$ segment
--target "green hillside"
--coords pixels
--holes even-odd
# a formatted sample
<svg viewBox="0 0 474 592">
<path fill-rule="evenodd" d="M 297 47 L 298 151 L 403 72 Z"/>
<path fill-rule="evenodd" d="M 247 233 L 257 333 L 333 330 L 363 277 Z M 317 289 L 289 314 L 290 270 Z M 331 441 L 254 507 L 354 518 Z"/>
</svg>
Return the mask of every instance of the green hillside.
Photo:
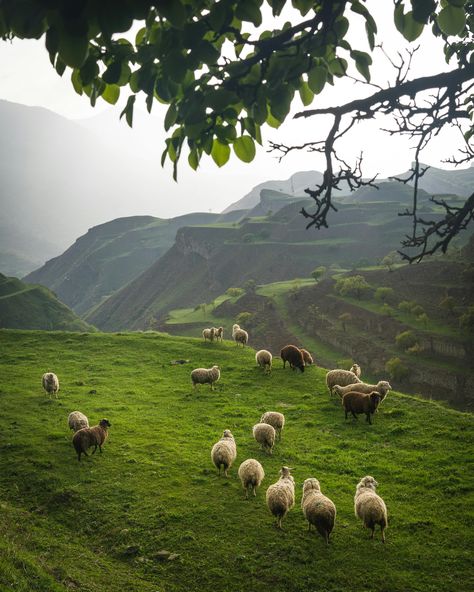
<svg viewBox="0 0 474 592">
<path fill-rule="evenodd" d="M 202 340 L 170 337 L 154 333 L 112 335 L 0 331 L 2 381 L 0 427 L 0 591 L 53 592 L 76 590 L 87 592 L 218 590 L 290 591 L 413 591 L 468 590 L 474 586 L 473 549 L 473 417 L 427 401 L 391 392 L 370 427 L 362 419 L 345 421 L 341 406 L 325 392 L 323 369 L 312 367 L 302 374 L 283 369 L 277 359 L 272 375 L 266 376 L 254 366 L 254 351 L 229 344 L 204 344 Z M 369 473 L 376 478 L 390 515 L 386 544 L 373 540 L 353 514 L 353 496 L 358 479 Z M 336 525 L 329 547 L 313 532 L 309 533 L 299 506 L 303 480 L 311 475 L 320 479 L 323 490 L 337 505 Z M 104 452 L 76 462 L 67 423 L 68 412 L 81 409 L 93 423 L 106 416 L 112 424 Z M 296 504 L 284 521 L 282 533 L 276 530 L 265 504 L 265 489 L 276 480 L 281 465 L 292 466 L 296 484 Z M 271 457 L 260 451 L 251 436 L 251 426 L 269 409 L 285 412 L 287 426 Z M 233 430 L 239 454 L 228 478 L 218 477 L 210 461 L 210 448 L 226 428 Z M 249 456 L 261 460 L 267 474 L 256 498 L 245 502 L 237 475 L 238 465 Z M 207 386 L 193 394 L 189 378 L 191 368 L 219 363 L 223 375 L 214 393 Z M 51 400 L 41 391 L 41 374 L 48 369 L 57 372 L 61 385 L 58 400 Z M 190 359 L 187 365 L 171 365 L 174 359 Z M 163 560 L 160 550 L 174 554 Z"/>
<path fill-rule="evenodd" d="M 92 326 L 85 322 L 76 315 L 65 305 L 56 298 L 55 294 L 42 286 L 24 283 L 16 278 L 7 277 L 0 273 L 0 327 L 5 328 L 54 330 L 85 331 L 95 330 Z"/>
</svg>

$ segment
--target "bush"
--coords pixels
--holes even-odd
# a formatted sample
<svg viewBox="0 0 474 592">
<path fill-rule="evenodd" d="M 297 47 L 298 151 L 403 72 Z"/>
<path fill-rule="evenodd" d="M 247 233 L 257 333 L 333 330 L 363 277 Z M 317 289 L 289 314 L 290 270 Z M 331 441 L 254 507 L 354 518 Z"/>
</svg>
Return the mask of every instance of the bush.
<svg viewBox="0 0 474 592">
<path fill-rule="evenodd" d="M 226 294 L 231 297 L 236 297 L 241 296 L 244 292 L 243 288 L 231 287 L 227 289 Z"/>
<path fill-rule="evenodd" d="M 408 330 L 398 334 L 395 338 L 396 343 L 399 348 L 405 351 L 409 348 L 414 346 L 417 342 L 417 338 L 413 332 Z"/>
<path fill-rule="evenodd" d="M 425 313 L 425 312 L 422 306 L 420 305 L 416 305 L 412 308 L 411 313 L 417 317 L 418 317 Z"/>
<path fill-rule="evenodd" d="M 354 296 L 359 299 L 364 295 L 368 293 L 371 289 L 370 285 L 366 281 L 364 277 L 360 275 L 352 276 L 338 279 L 335 285 L 334 290 L 342 296 Z"/>
<path fill-rule="evenodd" d="M 388 287 L 381 287 L 377 288 L 374 295 L 375 299 L 379 301 L 384 303 L 388 301 L 393 300 L 394 295 L 394 291 L 392 288 Z"/>
<path fill-rule="evenodd" d="M 470 305 L 464 314 L 459 317 L 459 324 L 462 329 L 470 330 L 474 329 L 474 305 Z"/>
<path fill-rule="evenodd" d="M 395 312 L 395 311 L 391 306 L 386 303 L 385 302 L 381 308 L 381 314 L 385 316 L 392 317 L 394 316 Z"/>
<path fill-rule="evenodd" d="M 236 319 L 236 323 L 240 325 L 244 325 L 248 324 L 252 317 L 252 313 L 248 312 L 242 312 L 237 315 Z"/>
<path fill-rule="evenodd" d="M 417 302 L 404 300 L 399 303 L 398 308 L 401 312 L 410 313 L 412 312 L 412 309 L 418 304 L 416 303 Z"/>
<path fill-rule="evenodd" d="M 311 276 L 316 282 L 326 274 L 327 268 L 324 266 L 319 266 L 314 269 L 311 273 Z"/>
<path fill-rule="evenodd" d="M 398 381 L 401 381 L 409 375 L 409 371 L 407 367 L 404 366 L 402 361 L 399 357 L 389 359 L 385 365 L 385 369 L 389 374 L 391 379 Z"/>
</svg>

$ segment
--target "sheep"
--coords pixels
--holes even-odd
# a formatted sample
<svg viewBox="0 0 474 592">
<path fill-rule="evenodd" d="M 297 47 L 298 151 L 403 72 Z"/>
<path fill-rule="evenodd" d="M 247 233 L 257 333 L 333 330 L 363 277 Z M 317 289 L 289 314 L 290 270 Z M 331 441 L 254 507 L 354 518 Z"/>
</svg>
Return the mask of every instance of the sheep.
<svg viewBox="0 0 474 592">
<path fill-rule="evenodd" d="M 213 327 L 211 328 L 207 328 L 202 331 L 202 335 L 205 342 L 208 338 L 211 343 L 214 340 L 215 334 L 216 329 Z"/>
<path fill-rule="evenodd" d="M 108 430 L 107 428 L 111 426 L 110 422 L 105 418 L 100 420 L 99 424 L 91 428 L 87 427 L 80 429 L 74 434 L 72 442 L 78 456 L 78 461 L 81 461 L 81 454 L 88 456 L 87 449 L 94 445 L 93 455 L 99 446 L 99 450 L 102 454 L 102 447 L 108 436 Z"/>
<path fill-rule="evenodd" d="M 215 365 L 211 369 L 200 368 L 194 369 L 191 373 L 191 378 L 193 385 L 194 390 L 197 384 L 204 384 L 209 383 L 211 386 L 211 390 L 214 390 L 214 385 L 220 378 L 220 373 L 219 366 Z"/>
<path fill-rule="evenodd" d="M 326 384 L 330 394 L 332 394 L 335 385 L 344 386 L 362 382 L 353 372 L 341 369 L 335 369 L 330 371 L 326 375 Z"/>
<path fill-rule="evenodd" d="M 371 416 L 376 411 L 381 399 L 380 392 L 374 391 L 369 394 L 353 391 L 352 391 L 345 394 L 342 399 L 342 404 L 345 410 L 345 417 L 346 421 L 350 411 L 357 420 L 357 414 L 365 413 L 367 422 L 372 425 Z"/>
<path fill-rule="evenodd" d="M 388 381 L 380 381 L 376 384 L 369 384 L 361 382 L 352 384 L 346 386 L 334 385 L 333 392 L 337 394 L 342 398 L 346 393 L 353 391 L 369 394 L 374 391 L 377 391 L 381 397 L 380 401 L 383 401 L 386 396 L 391 389 L 392 388 Z"/>
<path fill-rule="evenodd" d="M 280 479 L 275 483 L 269 486 L 266 492 L 266 502 L 270 511 L 277 519 L 277 528 L 282 529 L 281 522 L 289 510 L 293 507 L 295 502 L 294 483 L 294 479 L 290 472 L 291 468 L 283 466 L 280 472 Z"/>
<path fill-rule="evenodd" d="M 259 487 L 265 475 L 262 465 L 256 459 L 247 459 L 239 466 L 238 475 L 241 481 L 243 489 L 245 490 L 245 498 L 248 499 L 249 488 L 253 489 L 253 495 L 256 496 L 256 488 Z"/>
<path fill-rule="evenodd" d="M 361 373 L 361 369 L 359 365 L 355 363 L 351 366 L 351 367 L 349 371 L 354 373 L 357 377 L 358 378 L 360 378 Z"/>
<path fill-rule="evenodd" d="M 79 411 L 74 411 L 69 414 L 68 419 L 68 424 L 69 428 L 76 432 L 80 429 L 85 428 L 89 428 L 89 423 L 88 419 L 84 414 Z"/>
<path fill-rule="evenodd" d="M 263 368 L 266 373 L 271 373 L 272 365 L 272 355 L 269 351 L 265 350 L 260 350 L 256 353 L 255 358 L 257 365 Z"/>
<path fill-rule="evenodd" d="M 215 328 L 215 337 L 217 341 L 223 341 L 223 330 L 224 330 L 222 326 L 218 327 L 220 328 Z"/>
<path fill-rule="evenodd" d="M 286 367 L 287 360 L 291 369 L 299 368 L 301 372 L 305 372 L 304 371 L 305 364 L 303 355 L 300 349 L 293 345 L 287 345 L 283 347 L 280 353 L 280 356 L 283 361 L 283 367 Z"/>
<path fill-rule="evenodd" d="M 309 352 L 306 349 L 300 348 L 301 353 L 303 354 L 303 359 L 306 367 L 314 364 L 314 362 L 313 358 Z"/>
<path fill-rule="evenodd" d="M 314 525 L 317 530 L 324 538 L 327 544 L 329 544 L 329 536 L 333 530 L 336 516 L 336 506 L 330 499 L 321 493 L 319 481 L 314 478 L 309 478 L 304 481 L 301 505 L 302 510 L 305 517 L 308 522 L 308 530 L 311 531 L 311 525 Z"/>
<path fill-rule="evenodd" d="M 281 440 L 281 432 L 284 426 L 285 422 L 285 418 L 283 414 L 279 412 L 269 411 L 263 414 L 260 419 L 260 423 L 269 424 L 274 428 L 279 440 Z"/>
<path fill-rule="evenodd" d="M 237 346 L 241 342 L 244 348 L 247 343 L 248 343 L 248 334 L 245 330 L 241 329 L 239 325 L 238 324 L 234 324 L 232 328 L 232 337 L 236 343 Z"/>
<path fill-rule="evenodd" d="M 229 476 L 227 472 L 235 460 L 237 455 L 236 444 L 233 435 L 229 429 L 224 430 L 222 438 L 218 442 L 213 445 L 211 452 L 211 460 L 218 470 L 218 474 L 221 475 L 221 465 L 224 469 L 224 473 L 226 477 Z"/>
<path fill-rule="evenodd" d="M 258 423 L 253 426 L 253 435 L 255 439 L 262 447 L 266 451 L 270 454 L 272 454 L 272 450 L 275 442 L 276 437 L 276 433 L 275 428 L 271 425 L 267 423 Z"/>
<path fill-rule="evenodd" d="M 51 372 L 48 372 L 42 375 L 42 385 L 44 390 L 48 393 L 50 398 L 53 393 L 57 399 L 58 398 L 57 394 L 59 390 L 59 381 L 57 375 Z"/>
<path fill-rule="evenodd" d="M 382 542 L 385 543 L 385 535 L 384 531 L 388 527 L 387 510 L 385 503 L 381 497 L 374 492 L 378 484 L 372 476 L 366 476 L 361 479 L 356 488 L 356 493 L 354 499 L 354 509 L 356 517 L 362 519 L 364 526 L 372 531 L 372 540 L 374 537 L 375 525 L 380 525 L 382 537 Z"/>
</svg>

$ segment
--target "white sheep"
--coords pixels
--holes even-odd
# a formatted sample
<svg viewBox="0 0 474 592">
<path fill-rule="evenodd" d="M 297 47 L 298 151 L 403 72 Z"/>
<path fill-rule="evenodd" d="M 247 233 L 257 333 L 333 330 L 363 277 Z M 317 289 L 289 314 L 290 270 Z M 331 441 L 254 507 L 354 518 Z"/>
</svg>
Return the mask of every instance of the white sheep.
<svg viewBox="0 0 474 592">
<path fill-rule="evenodd" d="M 326 375 L 326 384 L 329 391 L 331 395 L 335 385 L 344 386 L 362 382 L 353 372 L 341 369 L 335 369 L 330 371 Z"/>
<path fill-rule="evenodd" d="M 361 369 L 359 365 L 355 363 L 351 366 L 351 367 L 349 371 L 354 373 L 359 379 L 361 375 Z"/>
<path fill-rule="evenodd" d="M 69 428 L 76 432 L 80 429 L 89 427 L 89 423 L 88 419 L 82 412 L 78 411 L 74 411 L 69 414 L 68 419 L 68 424 Z"/>
<path fill-rule="evenodd" d="M 354 499 L 354 509 L 356 517 L 362 519 L 364 526 L 370 529 L 372 533 L 371 539 L 374 538 L 375 525 L 380 525 L 382 536 L 382 542 L 385 542 L 385 537 L 384 530 L 388 527 L 387 510 L 386 505 L 381 497 L 376 494 L 375 490 L 378 484 L 372 476 L 366 476 L 361 479 L 356 488 L 356 493 Z"/>
<path fill-rule="evenodd" d="M 262 465 L 256 459 L 247 459 L 239 465 L 238 474 L 241 481 L 243 489 L 245 490 L 245 496 L 247 500 L 249 488 L 253 489 L 253 495 L 256 496 L 256 488 L 259 487 L 265 475 Z"/>
<path fill-rule="evenodd" d="M 57 394 L 59 390 L 59 381 L 57 375 L 51 372 L 48 372 L 42 375 L 42 385 L 44 390 L 48 393 L 50 398 L 53 393 L 57 399 L 58 398 Z"/>
<path fill-rule="evenodd" d="M 279 412 L 272 411 L 268 411 L 263 414 L 260 419 L 260 423 L 269 424 L 274 428 L 279 440 L 281 440 L 281 432 L 284 426 L 285 422 L 285 418 L 283 414 Z"/>
<path fill-rule="evenodd" d="M 248 332 L 244 330 L 239 328 L 233 334 L 233 338 L 237 346 L 240 342 L 244 348 L 248 341 L 249 337 Z"/>
<path fill-rule="evenodd" d="M 255 358 L 257 365 L 263 368 L 266 373 L 270 373 L 272 368 L 272 355 L 269 351 L 265 350 L 260 350 L 256 353 Z"/>
<path fill-rule="evenodd" d="M 211 390 L 214 390 L 214 385 L 220 378 L 220 371 L 218 366 L 215 364 L 212 368 L 208 369 L 204 368 L 200 368 L 194 369 L 191 373 L 191 378 L 193 385 L 194 390 L 197 384 L 205 384 L 209 383 L 211 386 Z"/>
<path fill-rule="evenodd" d="M 221 473 L 221 467 L 223 467 L 225 476 L 228 477 L 227 471 L 232 465 L 236 458 L 237 454 L 236 444 L 233 435 L 229 429 L 224 430 L 222 438 L 218 442 L 213 445 L 211 452 L 211 458 L 213 463 L 218 470 L 220 476 Z"/>
<path fill-rule="evenodd" d="M 277 519 L 277 527 L 281 529 L 281 524 L 282 520 L 290 509 L 294 506 L 295 501 L 294 484 L 294 479 L 290 472 L 292 470 L 284 465 L 280 471 L 280 479 L 275 483 L 269 486 L 266 492 L 266 499 L 267 505 L 270 511 Z"/>
<path fill-rule="evenodd" d="M 309 478 L 304 481 L 301 505 L 302 510 L 305 517 L 308 522 L 308 530 L 311 530 L 312 524 L 325 539 L 327 544 L 329 544 L 329 536 L 333 530 L 336 516 L 336 509 L 335 505 L 328 497 L 324 496 L 321 492 L 319 481 L 314 478 Z"/>
<path fill-rule="evenodd" d="M 352 391 L 356 391 L 362 393 L 369 394 L 374 391 L 377 391 L 381 396 L 381 401 L 383 401 L 392 387 L 388 381 L 380 381 L 376 384 L 369 384 L 362 382 L 352 384 L 345 386 L 341 386 L 337 384 L 333 386 L 333 392 L 338 395 L 342 398 L 345 394 Z"/>
<path fill-rule="evenodd" d="M 253 435 L 255 439 L 262 447 L 266 451 L 270 454 L 272 454 L 272 450 L 275 442 L 276 437 L 276 433 L 275 428 L 271 425 L 267 423 L 258 423 L 253 426 Z"/>
<path fill-rule="evenodd" d="M 205 342 L 208 338 L 211 343 L 214 340 L 215 334 L 216 329 L 213 327 L 211 328 L 206 328 L 201 332 Z"/>
</svg>

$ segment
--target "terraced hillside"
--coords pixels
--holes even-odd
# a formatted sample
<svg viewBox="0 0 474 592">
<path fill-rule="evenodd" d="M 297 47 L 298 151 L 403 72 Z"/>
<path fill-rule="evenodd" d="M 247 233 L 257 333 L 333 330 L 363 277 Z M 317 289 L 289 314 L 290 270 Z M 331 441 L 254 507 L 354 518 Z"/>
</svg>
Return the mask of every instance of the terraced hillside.
<svg viewBox="0 0 474 592">
<path fill-rule="evenodd" d="M 56 298 L 55 294 L 43 286 L 24 283 L 16 278 L 0 275 L 0 328 L 57 330 L 80 331 L 95 330 L 91 325 L 85 322 L 76 315 L 65 305 Z"/>
<path fill-rule="evenodd" d="M 0 589 L 18 592 L 62 592 L 73 590 L 89 592 L 217 590 L 283 590 L 426 591 L 473 588 L 474 576 L 471 553 L 473 542 L 473 417 L 402 393 L 390 393 L 370 427 L 363 419 L 346 421 L 339 403 L 329 398 L 324 385 L 324 369 L 312 367 L 302 374 L 283 369 L 277 362 L 270 377 L 255 368 L 252 349 L 238 349 L 232 344 L 205 344 L 198 340 L 169 337 L 153 333 L 113 335 L 0 331 L 2 383 L 0 387 Z M 353 514 L 353 497 L 358 480 L 367 473 L 376 477 L 390 516 L 385 546 L 377 535 L 374 542 Z M 299 506 L 302 482 L 311 475 L 320 479 L 323 492 L 337 504 L 337 521 L 329 547 L 315 532 L 309 532 Z M 80 408 L 93 423 L 106 416 L 112 425 L 104 450 L 77 463 L 67 425 L 68 412 Z M 265 504 L 265 489 L 276 480 L 281 465 L 291 466 L 296 483 L 296 503 L 278 532 Z M 264 410 L 280 410 L 287 416 L 285 429 L 271 456 L 263 453 L 252 439 L 251 428 Z M 210 461 L 210 448 L 226 428 L 233 430 L 239 454 L 228 479 L 218 476 Z M 267 475 L 255 498 L 246 501 L 237 476 L 238 465 L 249 456 L 260 460 Z M 220 363 L 222 375 L 214 393 L 205 386 L 194 394 L 188 377 L 191 367 Z M 41 390 L 41 374 L 46 368 L 56 371 L 62 384 L 58 400 L 50 400 Z M 188 364 L 172 365 L 175 359 L 190 359 Z"/>
</svg>

